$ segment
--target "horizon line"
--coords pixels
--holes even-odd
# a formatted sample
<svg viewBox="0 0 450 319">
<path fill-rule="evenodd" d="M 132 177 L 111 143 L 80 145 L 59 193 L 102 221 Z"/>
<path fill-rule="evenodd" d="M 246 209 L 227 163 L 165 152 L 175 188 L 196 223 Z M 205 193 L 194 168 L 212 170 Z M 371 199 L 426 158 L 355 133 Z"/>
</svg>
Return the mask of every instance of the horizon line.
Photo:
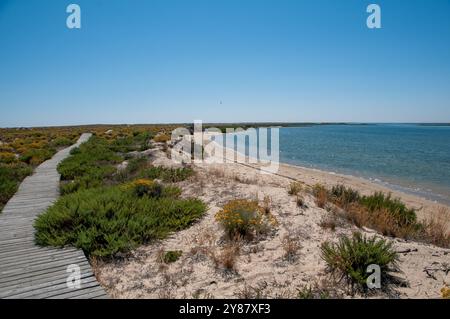
<svg viewBox="0 0 450 319">
<path fill-rule="evenodd" d="M 244 122 L 202 122 L 202 125 L 221 125 L 219 126 L 228 125 L 240 125 L 238 124 L 246 125 L 250 124 L 263 125 L 290 125 L 292 126 L 297 124 L 300 125 L 361 125 L 391 124 L 438 125 L 450 125 L 450 122 L 368 122 L 348 121 L 350 122 L 342 121 L 314 121 L 300 122 L 292 121 L 294 122 L 286 121 L 246 121 Z M 184 125 L 193 125 L 194 121 L 190 122 L 177 122 L 145 123 L 106 123 L 84 124 L 74 124 L 52 125 L 21 126 L 0 126 L 0 129 L 12 129 L 43 128 L 59 128 L 82 127 L 107 126 L 142 126 L 153 125 L 157 126 Z"/>
</svg>

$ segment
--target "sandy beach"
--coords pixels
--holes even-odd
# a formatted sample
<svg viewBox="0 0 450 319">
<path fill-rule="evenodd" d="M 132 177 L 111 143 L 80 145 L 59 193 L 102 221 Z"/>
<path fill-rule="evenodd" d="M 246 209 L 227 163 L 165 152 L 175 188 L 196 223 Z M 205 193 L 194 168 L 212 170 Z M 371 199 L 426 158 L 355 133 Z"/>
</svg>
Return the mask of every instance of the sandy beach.
<svg viewBox="0 0 450 319">
<path fill-rule="evenodd" d="M 184 197 L 198 197 L 208 204 L 208 211 L 205 217 L 188 229 L 172 234 L 168 239 L 140 247 L 123 258 L 108 262 L 98 262 L 95 266 L 96 276 L 112 297 L 117 298 L 296 298 L 300 290 L 310 287 L 325 292 L 330 298 L 360 298 L 360 294 L 351 292 L 345 284 L 330 276 L 320 255 L 320 246 L 325 241 L 336 242 L 341 235 L 348 235 L 357 230 L 369 236 L 375 236 L 392 241 L 400 256 L 398 277 L 403 280 L 403 284 L 373 294 L 372 298 L 440 298 L 440 288 L 450 283 L 450 250 L 423 243 L 396 238 L 385 237 L 370 229 L 360 229 L 341 220 L 334 230 L 322 226 L 324 220 L 330 216 L 331 210 L 317 207 L 313 196 L 305 191 L 303 208 L 298 206 L 294 197 L 288 194 L 287 189 L 293 179 L 310 186 L 318 183 L 328 186 L 343 184 L 359 191 L 363 194 L 370 194 L 376 191 L 391 193 L 416 210 L 419 219 L 434 215 L 443 205 L 409 194 L 399 192 L 360 178 L 329 173 L 317 170 L 281 164 L 276 174 L 261 174 L 258 166 L 238 163 L 214 164 L 199 163 L 195 165 L 195 176 L 178 184 L 182 189 Z M 243 241 L 236 244 L 233 270 L 225 269 L 220 265 L 220 257 L 229 252 L 223 231 L 214 216 L 226 202 L 238 198 L 255 199 L 261 202 L 269 202 L 270 210 L 277 221 L 277 226 L 265 236 L 249 242 Z M 159 148 L 145 154 L 154 165 L 174 165 L 165 152 Z M 183 254 L 175 263 L 167 264 L 161 262 L 161 251 L 180 250 Z M 296 247 L 292 258 L 285 258 L 288 247 Z"/>
</svg>

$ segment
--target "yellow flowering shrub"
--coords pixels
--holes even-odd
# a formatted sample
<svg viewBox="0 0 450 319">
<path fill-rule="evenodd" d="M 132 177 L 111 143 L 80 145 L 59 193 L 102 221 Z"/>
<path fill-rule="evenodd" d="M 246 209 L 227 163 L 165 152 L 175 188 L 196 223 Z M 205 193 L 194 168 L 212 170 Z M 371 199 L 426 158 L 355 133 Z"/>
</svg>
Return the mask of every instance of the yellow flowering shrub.
<svg viewBox="0 0 450 319">
<path fill-rule="evenodd" d="M 168 135 L 163 133 L 164 134 L 158 134 L 158 135 L 154 137 L 154 142 L 160 143 L 164 143 L 170 141 L 171 139 L 172 138 Z"/>
<path fill-rule="evenodd" d="M 14 153 L 10 152 L 0 152 L 0 162 L 10 164 L 8 163 L 13 163 L 13 162 L 17 161 L 16 155 Z"/>
<path fill-rule="evenodd" d="M 450 299 L 450 287 L 446 286 L 441 289 L 441 294 L 443 299 Z"/>
<path fill-rule="evenodd" d="M 252 201 L 244 199 L 236 199 L 238 200 L 233 200 L 224 205 L 222 210 L 218 212 L 215 216 L 216 221 L 222 225 L 229 236 L 232 237 L 238 235 L 246 236 L 258 233 L 265 229 L 270 225 L 274 226 L 277 223 L 275 218 L 270 214 L 265 214 L 263 208 L 259 205 L 257 201 Z"/>
</svg>

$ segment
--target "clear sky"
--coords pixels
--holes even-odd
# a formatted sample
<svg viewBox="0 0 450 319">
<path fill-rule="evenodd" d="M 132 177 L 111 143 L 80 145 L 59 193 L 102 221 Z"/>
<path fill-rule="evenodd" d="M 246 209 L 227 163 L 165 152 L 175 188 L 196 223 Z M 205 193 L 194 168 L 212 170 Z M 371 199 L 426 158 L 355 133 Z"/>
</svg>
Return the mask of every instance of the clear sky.
<svg viewBox="0 0 450 319">
<path fill-rule="evenodd" d="M 278 121 L 426 122 L 450 122 L 450 0 L 388 0 L 384 1 L 344 0 L 157 0 L 0 0 L 0 126 L 27 126 L 76 124 L 189 122 L 198 119 L 208 122 Z M 79 31 L 66 28 L 66 6 L 71 3 L 79 4 L 82 11 L 82 27 Z M 366 7 L 371 3 L 380 4 L 382 12 L 382 30 L 368 29 Z"/>
</svg>

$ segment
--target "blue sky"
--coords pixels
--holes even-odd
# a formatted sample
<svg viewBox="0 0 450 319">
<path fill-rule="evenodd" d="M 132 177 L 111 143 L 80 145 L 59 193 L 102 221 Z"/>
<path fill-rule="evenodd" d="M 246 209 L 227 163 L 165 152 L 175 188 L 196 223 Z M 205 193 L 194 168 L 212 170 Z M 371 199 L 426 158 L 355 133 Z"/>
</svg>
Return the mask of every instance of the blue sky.
<svg viewBox="0 0 450 319">
<path fill-rule="evenodd" d="M 450 122 L 450 0 L 412 0 L 408 1 L 320 0 L 309 1 L 267 0 L 131 0 L 0 0 L 0 126 L 26 126 L 104 123 L 143 123 L 188 122 L 198 119 L 209 122 L 278 121 L 425 122 Z M 382 30 L 371 30 L 366 27 L 366 6 L 371 3 L 380 4 L 382 11 Z M 72 31 L 66 27 L 66 6 L 71 3 L 79 4 L 82 11 L 82 29 Z"/>
</svg>

